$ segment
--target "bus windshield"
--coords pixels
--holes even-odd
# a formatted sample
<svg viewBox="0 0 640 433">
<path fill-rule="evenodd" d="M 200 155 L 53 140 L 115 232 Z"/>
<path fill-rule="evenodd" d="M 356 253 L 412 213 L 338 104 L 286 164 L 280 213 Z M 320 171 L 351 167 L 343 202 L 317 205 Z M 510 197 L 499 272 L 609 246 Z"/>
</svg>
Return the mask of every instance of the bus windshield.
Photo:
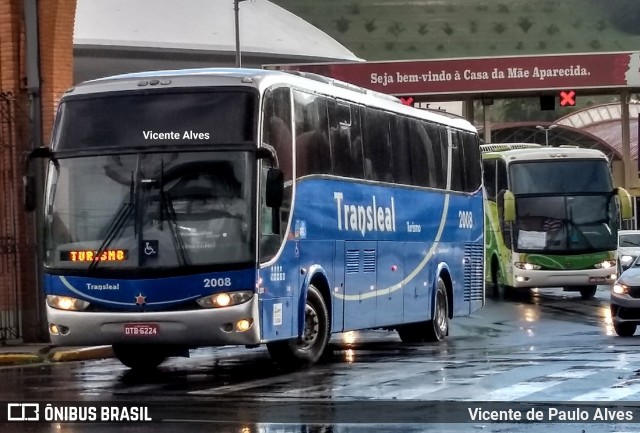
<svg viewBox="0 0 640 433">
<path fill-rule="evenodd" d="M 167 152 L 96 156 L 59 159 L 50 169 L 45 209 L 46 215 L 46 266 L 57 269 L 128 268 L 143 269 L 174 268 L 195 265 L 209 265 L 248 262 L 253 259 L 251 218 L 252 168 L 250 152 Z"/>
<path fill-rule="evenodd" d="M 515 194 L 551 194 L 580 193 L 609 193 L 613 190 L 610 169 L 606 161 L 602 159 L 596 160 L 567 160 L 545 161 L 534 161 L 523 163 L 514 163 L 510 165 L 511 190 Z"/>
<path fill-rule="evenodd" d="M 605 251 L 617 249 L 617 236 L 615 202 L 611 194 L 595 195 L 537 196 L 516 197 L 516 251 L 531 251 L 553 253 L 569 253 Z"/>
</svg>

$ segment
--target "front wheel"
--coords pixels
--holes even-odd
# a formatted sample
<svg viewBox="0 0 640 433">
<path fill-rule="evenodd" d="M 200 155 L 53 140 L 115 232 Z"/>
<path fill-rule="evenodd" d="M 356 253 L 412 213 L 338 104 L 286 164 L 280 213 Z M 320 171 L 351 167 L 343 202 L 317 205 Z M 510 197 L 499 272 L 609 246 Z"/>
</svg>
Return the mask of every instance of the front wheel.
<svg viewBox="0 0 640 433">
<path fill-rule="evenodd" d="M 621 322 L 614 322 L 613 325 L 615 331 L 618 336 L 625 337 L 632 337 L 635 333 L 637 326 L 635 323 Z"/>
<path fill-rule="evenodd" d="M 587 300 L 592 299 L 595 295 L 597 290 L 597 286 L 580 286 L 579 290 L 581 297 L 583 300 Z"/>
<path fill-rule="evenodd" d="M 328 343 L 329 337 L 329 314 L 323 298 L 318 290 L 313 285 L 309 285 L 305 307 L 304 324 L 303 332 L 300 337 L 290 340 L 267 343 L 267 347 L 271 357 L 280 367 L 286 370 L 291 370 L 310 365 L 318 361 L 322 355 Z"/>
<path fill-rule="evenodd" d="M 167 352 L 158 347 L 142 345 L 137 345 L 117 344 L 113 346 L 114 354 L 121 363 L 134 370 L 144 370 L 153 369 L 159 366 L 167 357 Z"/>
</svg>

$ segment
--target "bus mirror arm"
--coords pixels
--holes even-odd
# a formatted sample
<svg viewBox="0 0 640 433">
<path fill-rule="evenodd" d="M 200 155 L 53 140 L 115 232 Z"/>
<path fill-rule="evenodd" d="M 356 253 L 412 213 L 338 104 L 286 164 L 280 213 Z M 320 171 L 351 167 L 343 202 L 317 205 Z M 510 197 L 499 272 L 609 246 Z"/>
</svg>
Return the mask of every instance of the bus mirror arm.
<svg viewBox="0 0 640 433">
<path fill-rule="evenodd" d="M 24 209 L 28 212 L 35 210 L 36 204 L 36 180 L 34 176 L 30 174 L 32 161 L 35 159 L 47 158 L 57 166 L 57 160 L 49 147 L 42 146 L 31 151 L 28 155 L 26 160 L 25 173 L 23 177 L 24 203 Z"/>
</svg>

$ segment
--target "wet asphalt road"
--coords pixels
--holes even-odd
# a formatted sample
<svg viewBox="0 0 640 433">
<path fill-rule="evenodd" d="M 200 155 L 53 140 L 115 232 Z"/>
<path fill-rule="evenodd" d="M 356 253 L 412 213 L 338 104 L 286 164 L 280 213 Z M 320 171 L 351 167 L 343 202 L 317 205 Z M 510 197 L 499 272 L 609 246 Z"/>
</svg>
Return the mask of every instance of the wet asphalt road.
<svg viewBox="0 0 640 433">
<path fill-rule="evenodd" d="M 407 432 L 440 431 L 542 432 L 551 429 L 546 423 L 492 423 L 484 420 L 469 422 L 468 409 L 503 401 L 502 409 L 519 408 L 518 402 L 537 403 L 545 412 L 557 402 L 567 402 L 569 410 L 598 402 L 636 405 L 640 398 L 640 337 L 621 338 L 614 335 L 609 316 L 607 288 L 601 286 L 594 300 L 582 301 L 578 294 L 544 289 L 530 295 L 501 300 L 489 298 L 486 307 L 471 317 L 454 319 L 449 338 L 439 344 L 403 345 L 394 332 L 378 331 L 347 333 L 333 339 L 330 352 L 321 363 L 309 369 L 293 373 L 281 373 L 271 362 L 265 349 L 222 348 L 194 350 L 190 359 L 174 358 L 147 374 L 134 374 L 113 360 L 0 368 L 0 401 L 81 401 L 90 404 L 103 400 L 137 405 L 152 404 L 153 423 L 84 424 L 56 423 L 0 425 L 0 431 L 59 432 L 150 432 L 181 431 L 188 432 L 281 433 L 397 431 Z M 640 411 L 633 417 L 637 424 L 587 421 L 565 425 L 562 429 L 568 432 L 628 432 L 640 430 Z M 376 406 L 380 402 L 391 402 L 391 407 Z M 447 422 L 426 425 L 425 420 Z M 307 425 L 303 423 L 325 423 L 334 425 Z"/>
</svg>

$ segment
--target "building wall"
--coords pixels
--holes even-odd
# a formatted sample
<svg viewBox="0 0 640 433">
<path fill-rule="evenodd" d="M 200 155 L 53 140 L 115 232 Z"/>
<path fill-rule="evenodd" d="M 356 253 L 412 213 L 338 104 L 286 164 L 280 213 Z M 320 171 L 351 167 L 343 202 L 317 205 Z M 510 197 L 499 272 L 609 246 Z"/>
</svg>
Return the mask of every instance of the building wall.
<svg viewBox="0 0 640 433">
<path fill-rule="evenodd" d="M 42 137 L 34 137 L 32 133 L 31 112 L 32 107 L 27 90 L 26 69 L 27 49 L 24 0 L 0 0 L 0 194 L 2 198 L 0 202 L 0 341 L 21 337 L 26 341 L 41 341 L 49 338 L 43 330 L 43 306 L 38 283 L 36 254 L 38 243 L 35 233 L 34 215 L 24 213 L 23 206 L 22 177 L 25 173 L 25 157 L 30 149 L 48 143 L 56 106 L 61 94 L 72 83 L 73 53 L 72 45 L 76 0 L 54 0 L 38 1 L 39 60 L 41 73 L 41 97 Z"/>
</svg>

